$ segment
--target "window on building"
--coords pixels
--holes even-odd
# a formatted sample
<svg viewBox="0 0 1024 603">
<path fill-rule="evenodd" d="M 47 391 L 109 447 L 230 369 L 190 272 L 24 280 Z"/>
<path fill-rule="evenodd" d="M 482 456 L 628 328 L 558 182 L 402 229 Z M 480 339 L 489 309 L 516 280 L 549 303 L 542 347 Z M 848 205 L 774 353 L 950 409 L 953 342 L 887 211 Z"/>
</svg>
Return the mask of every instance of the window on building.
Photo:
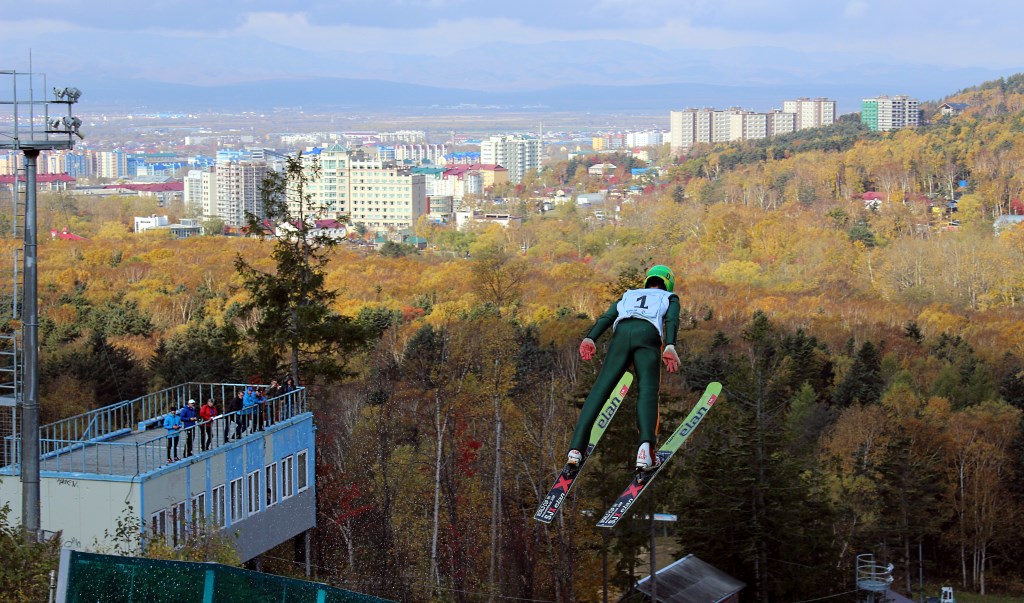
<svg viewBox="0 0 1024 603">
<path fill-rule="evenodd" d="M 247 480 L 247 497 L 248 505 L 247 509 L 249 516 L 260 511 L 261 492 L 260 483 L 260 473 L 258 470 L 249 474 Z"/>
<path fill-rule="evenodd" d="M 244 511 L 244 500 L 243 481 L 241 477 L 230 482 L 231 512 L 231 522 L 234 523 L 240 521 L 245 518 Z"/>
<path fill-rule="evenodd" d="M 297 483 L 298 487 L 296 491 L 301 492 L 308 488 L 308 475 L 307 471 L 308 459 L 308 453 L 307 449 L 297 453 Z"/>
<path fill-rule="evenodd" d="M 201 526 L 206 522 L 206 492 L 200 492 L 192 498 L 191 511 L 190 518 L 197 528 Z"/>
<path fill-rule="evenodd" d="M 280 464 L 281 480 L 281 500 L 291 497 L 294 493 L 294 458 L 290 455 L 281 460 Z"/>
<path fill-rule="evenodd" d="M 278 467 L 277 463 L 272 463 L 265 467 L 264 478 L 266 489 L 266 505 L 268 508 L 274 505 L 278 502 Z"/>
<path fill-rule="evenodd" d="M 220 485 L 212 489 L 211 496 L 212 496 L 211 515 L 212 523 L 214 527 L 220 528 L 226 526 L 226 510 L 225 489 L 225 485 Z"/>
<path fill-rule="evenodd" d="M 166 510 L 162 509 L 151 515 L 151 520 L 150 531 L 152 535 L 161 537 L 166 536 Z"/>
<path fill-rule="evenodd" d="M 171 506 L 172 539 L 171 542 L 172 546 L 177 547 L 184 544 L 186 533 L 186 502 L 182 501 Z"/>
</svg>

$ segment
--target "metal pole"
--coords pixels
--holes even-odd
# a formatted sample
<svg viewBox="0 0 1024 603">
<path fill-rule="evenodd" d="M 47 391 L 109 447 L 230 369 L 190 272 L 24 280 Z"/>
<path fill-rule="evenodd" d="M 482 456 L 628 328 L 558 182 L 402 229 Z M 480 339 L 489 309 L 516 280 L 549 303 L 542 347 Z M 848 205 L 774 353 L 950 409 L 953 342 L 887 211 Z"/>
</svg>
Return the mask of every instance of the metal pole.
<svg viewBox="0 0 1024 603">
<path fill-rule="evenodd" d="M 39 541 L 40 519 L 39 411 L 38 336 L 37 282 L 36 185 L 38 149 L 25 149 L 26 197 L 26 206 L 24 236 L 24 284 L 23 288 L 24 314 L 23 330 L 24 336 L 24 394 L 22 406 L 22 468 L 22 524 L 27 537 L 32 542 Z"/>
<path fill-rule="evenodd" d="M 923 556 L 923 541 L 919 539 L 919 545 L 918 549 L 919 557 L 919 587 L 920 591 L 919 596 L 920 603 L 924 603 L 925 599 L 924 588 L 924 579 Z"/>
</svg>

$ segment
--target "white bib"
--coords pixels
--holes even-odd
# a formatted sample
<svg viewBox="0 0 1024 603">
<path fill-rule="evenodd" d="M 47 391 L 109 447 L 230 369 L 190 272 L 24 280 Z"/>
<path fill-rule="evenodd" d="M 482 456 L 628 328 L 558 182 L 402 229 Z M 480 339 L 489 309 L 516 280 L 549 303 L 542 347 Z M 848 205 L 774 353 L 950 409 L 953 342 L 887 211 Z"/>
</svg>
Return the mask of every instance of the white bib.
<svg viewBox="0 0 1024 603">
<path fill-rule="evenodd" d="M 664 339 L 663 320 L 668 310 L 670 297 L 675 294 L 655 288 L 628 290 L 616 306 L 618 315 L 612 327 L 614 331 L 616 325 L 622 320 L 629 318 L 640 318 L 646 320 L 655 326 L 660 336 Z"/>
</svg>

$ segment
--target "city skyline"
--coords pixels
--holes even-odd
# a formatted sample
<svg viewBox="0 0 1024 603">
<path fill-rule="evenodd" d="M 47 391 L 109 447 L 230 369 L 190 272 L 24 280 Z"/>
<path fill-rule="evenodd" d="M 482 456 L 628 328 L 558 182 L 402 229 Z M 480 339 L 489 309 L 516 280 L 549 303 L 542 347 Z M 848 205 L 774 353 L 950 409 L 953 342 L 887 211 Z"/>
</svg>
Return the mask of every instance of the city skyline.
<svg viewBox="0 0 1024 603">
<path fill-rule="evenodd" d="M 825 7 L 807 0 L 784 0 L 769 5 L 745 0 L 679 3 L 659 0 L 635 6 L 618 0 L 541 4 L 530 0 L 512 7 L 451 0 L 391 0 L 375 3 L 312 2 L 293 6 L 257 0 L 202 4 L 188 0 L 141 10 L 120 0 L 98 4 L 53 0 L 42 5 L 11 5 L 0 19 L 0 65 L 24 71 L 31 50 L 33 68 L 57 79 L 74 79 L 97 100 L 130 96 L 132 88 L 156 89 L 167 98 L 186 91 L 198 96 L 215 86 L 242 86 L 224 94 L 244 95 L 260 83 L 332 79 L 369 80 L 434 88 L 503 93 L 507 96 L 484 96 L 469 102 L 530 103 L 529 93 L 508 101 L 508 94 L 577 86 L 648 86 L 644 94 L 657 94 L 664 85 L 665 103 L 683 93 L 672 84 L 694 84 L 694 98 L 675 98 L 671 106 L 707 103 L 701 85 L 743 88 L 742 104 L 765 110 L 761 97 L 827 95 L 840 101 L 840 111 L 856 110 L 860 97 L 904 93 L 930 100 L 969 85 L 1024 70 L 1024 51 L 1007 44 L 1024 7 L 1010 2 L 982 2 L 988 9 L 969 13 L 950 1 L 931 5 L 928 9 L 869 0 L 852 0 Z M 316 86 L 296 86 L 295 103 L 306 101 Z M 876 17 L 885 8 L 884 26 Z"/>
</svg>

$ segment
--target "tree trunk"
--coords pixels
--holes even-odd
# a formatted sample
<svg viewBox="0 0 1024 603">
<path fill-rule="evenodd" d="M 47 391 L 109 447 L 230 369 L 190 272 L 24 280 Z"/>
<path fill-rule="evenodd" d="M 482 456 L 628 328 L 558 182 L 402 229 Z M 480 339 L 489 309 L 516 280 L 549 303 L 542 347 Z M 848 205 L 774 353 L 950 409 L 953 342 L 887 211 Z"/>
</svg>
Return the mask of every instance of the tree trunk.
<svg viewBox="0 0 1024 603">
<path fill-rule="evenodd" d="M 497 572 L 498 557 L 501 549 L 501 533 L 500 526 L 502 511 L 502 399 L 500 395 L 496 395 L 494 400 L 495 434 L 495 455 L 494 474 L 492 490 L 492 512 L 489 579 L 490 589 L 489 601 L 493 602 L 500 591 L 500 576 Z"/>
<path fill-rule="evenodd" d="M 431 544 L 430 577 L 434 584 L 436 597 L 440 586 L 440 578 L 437 560 L 437 552 L 439 533 L 439 518 L 441 498 L 441 478 L 443 451 L 443 438 L 445 423 L 441 419 L 440 403 L 435 393 L 435 424 L 436 444 L 434 490 L 433 519 L 433 526 Z"/>
</svg>

